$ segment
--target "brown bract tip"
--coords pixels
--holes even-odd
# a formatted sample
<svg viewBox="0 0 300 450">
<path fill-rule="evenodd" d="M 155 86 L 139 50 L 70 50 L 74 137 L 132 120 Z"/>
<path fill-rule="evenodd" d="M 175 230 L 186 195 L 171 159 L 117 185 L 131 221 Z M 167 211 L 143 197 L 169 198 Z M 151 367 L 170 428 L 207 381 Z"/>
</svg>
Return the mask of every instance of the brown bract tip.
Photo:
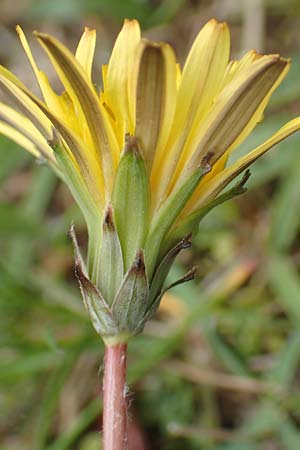
<svg viewBox="0 0 300 450">
<path fill-rule="evenodd" d="M 195 266 L 191 268 L 186 274 L 183 278 L 184 282 L 186 282 L 194 279 L 197 271 L 198 270 L 198 266 Z"/>
<path fill-rule="evenodd" d="M 69 238 L 74 239 L 75 233 L 75 227 L 73 222 L 72 222 L 70 227 L 67 233 L 68 237 L 71 237 Z"/>
<path fill-rule="evenodd" d="M 54 150 L 59 146 L 61 145 L 61 139 L 58 132 L 57 132 L 56 128 L 52 127 L 51 132 L 52 130 L 52 139 L 49 139 L 47 142 L 50 147 Z"/>
<path fill-rule="evenodd" d="M 71 240 L 72 242 L 75 253 L 76 256 L 79 252 L 79 247 L 76 235 L 74 223 L 71 223 L 70 229 L 68 230 L 67 235 Z"/>
<path fill-rule="evenodd" d="M 115 230 L 115 226 L 113 218 L 113 210 L 111 202 L 110 201 L 106 208 L 104 218 L 104 225 L 106 225 L 109 231 L 113 231 Z"/>
<path fill-rule="evenodd" d="M 183 237 L 171 251 L 175 254 L 178 254 L 181 250 L 186 249 L 191 247 L 191 239 L 192 233 L 189 233 L 189 234 Z"/>
<path fill-rule="evenodd" d="M 93 294 L 97 296 L 99 295 L 97 288 L 94 285 L 84 273 L 82 265 L 80 258 L 76 257 L 75 260 L 75 275 L 83 292 L 84 293 L 82 294 L 87 293 Z"/>
<path fill-rule="evenodd" d="M 184 237 L 181 242 L 182 249 L 185 249 L 191 247 L 192 244 L 191 243 L 192 233 L 190 233 Z"/>
<path fill-rule="evenodd" d="M 138 138 L 135 136 L 133 136 L 128 133 L 125 135 L 125 139 L 124 154 L 125 154 L 129 152 L 133 152 L 139 155 L 140 155 L 139 145 Z"/>
<path fill-rule="evenodd" d="M 136 257 L 131 269 L 131 271 L 137 274 L 145 273 L 145 268 L 144 255 L 143 250 L 138 250 L 136 254 Z"/>
<path fill-rule="evenodd" d="M 82 265 L 80 259 L 76 257 L 75 260 L 75 274 L 77 278 L 83 285 L 87 284 L 87 279 L 83 272 L 82 267 Z"/>
<path fill-rule="evenodd" d="M 191 245 L 191 241 L 192 233 L 190 233 L 185 236 L 173 247 L 168 251 L 164 257 L 163 261 L 167 259 L 170 260 L 171 260 L 175 257 L 183 250 L 190 248 L 192 244 Z"/>
<path fill-rule="evenodd" d="M 240 186 L 244 186 L 246 182 L 247 182 L 251 175 L 251 173 L 250 169 L 247 169 L 245 173 L 244 173 L 240 183 Z"/>
<path fill-rule="evenodd" d="M 210 161 L 212 158 L 214 154 L 214 152 L 210 151 L 202 158 L 200 165 L 201 170 L 202 169 L 204 174 L 210 171 L 211 170 L 211 166 Z"/>
<path fill-rule="evenodd" d="M 168 286 L 166 289 L 167 290 L 168 290 L 176 286 L 184 283 L 194 279 L 197 271 L 197 266 L 195 266 L 187 272 L 184 276 Z"/>
</svg>

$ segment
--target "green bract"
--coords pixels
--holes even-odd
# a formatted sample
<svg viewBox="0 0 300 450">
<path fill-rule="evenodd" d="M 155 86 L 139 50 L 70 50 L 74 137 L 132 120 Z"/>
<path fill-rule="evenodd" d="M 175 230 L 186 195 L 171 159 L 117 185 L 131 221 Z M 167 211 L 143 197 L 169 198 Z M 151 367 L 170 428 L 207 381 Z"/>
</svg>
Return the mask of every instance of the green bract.
<svg viewBox="0 0 300 450">
<path fill-rule="evenodd" d="M 170 196 L 149 225 L 149 210 L 150 198 L 149 179 L 144 161 L 136 138 L 127 135 L 125 145 L 114 182 L 112 200 L 107 206 L 102 221 L 102 230 L 98 230 L 98 239 L 94 244 L 98 249 L 94 248 L 86 270 L 77 243 L 74 227 L 70 231 L 74 246 L 76 263 L 75 268 L 85 305 L 95 329 L 107 343 L 115 343 L 121 341 L 127 341 L 129 337 L 142 331 L 147 320 L 152 317 L 158 307 L 164 293 L 174 285 L 185 282 L 193 278 L 196 273 L 193 267 L 184 277 L 165 287 L 165 282 L 175 258 L 181 251 L 190 247 L 191 231 L 197 228 L 201 219 L 217 204 L 243 192 L 243 187 L 248 175 L 232 189 L 218 198 L 211 204 L 183 220 L 177 221 L 180 214 L 205 175 L 210 169 L 209 161 L 211 154 L 207 155 L 199 166 Z"/>
</svg>

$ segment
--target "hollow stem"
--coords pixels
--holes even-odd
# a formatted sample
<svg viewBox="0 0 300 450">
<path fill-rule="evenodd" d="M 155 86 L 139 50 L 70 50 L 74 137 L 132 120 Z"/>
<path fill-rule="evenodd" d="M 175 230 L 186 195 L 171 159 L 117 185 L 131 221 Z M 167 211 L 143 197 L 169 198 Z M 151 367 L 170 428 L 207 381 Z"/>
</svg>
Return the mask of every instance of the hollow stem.
<svg viewBox="0 0 300 450">
<path fill-rule="evenodd" d="M 127 344 L 123 343 L 119 343 L 115 345 L 106 346 L 105 351 L 105 359 L 103 385 L 103 450 L 127 450 L 127 418 L 126 395 L 126 358 Z"/>
</svg>

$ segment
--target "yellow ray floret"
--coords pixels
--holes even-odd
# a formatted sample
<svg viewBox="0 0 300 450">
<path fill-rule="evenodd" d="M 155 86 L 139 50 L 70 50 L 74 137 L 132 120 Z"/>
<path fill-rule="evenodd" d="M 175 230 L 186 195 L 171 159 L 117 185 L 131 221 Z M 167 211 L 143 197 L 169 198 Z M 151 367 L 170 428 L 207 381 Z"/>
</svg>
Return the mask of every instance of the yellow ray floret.
<svg viewBox="0 0 300 450">
<path fill-rule="evenodd" d="M 200 32 L 193 45 L 184 66 L 183 71 L 178 87 L 178 92 L 176 102 L 176 110 L 168 142 L 164 148 L 160 149 L 156 156 L 152 176 L 152 185 L 155 186 L 154 193 L 156 196 L 155 201 L 159 202 L 166 192 L 171 178 L 181 153 L 192 127 L 196 123 L 200 123 L 202 118 L 210 107 L 220 87 L 228 62 L 230 45 L 229 32 L 228 28 L 226 24 L 211 20 Z M 162 170 L 164 174 L 163 180 L 160 174 Z"/>
<path fill-rule="evenodd" d="M 36 38 L 46 52 L 64 88 L 63 92 L 55 92 L 47 75 L 39 69 L 22 29 L 16 28 L 41 90 L 43 101 L 36 97 L 7 69 L 0 67 L 0 86 L 9 104 L 0 103 L 0 132 L 13 139 L 37 157 L 42 156 L 55 165 L 65 165 L 65 177 L 80 205 L 92 215 L 96 208 L 103 212 L 106 204 L 111 201 L 114 184 L 120 161 L 123 155 L 126 136 L 135 136 L 134 147 L 142 156 L 149 182 L 150 196 L 149 230 L 157 212 L 162 210 L 166 201 L 180 191 L 185 192 L 185 186 L 190 186 L 188 180 L 201 168 L 198 184 L 191 195 L 186 195 L 187 201 L 180 217 L 194 212 L 212 200 L 232 179 L 275 144 L 300 129 L 300 119 L 293 119 L 268 140 L 231 166 L 226 167 L 229 156 L 247 137 L 261 120 L 271 96 L 288 72 L 291 62 L 276 55 L 261 55 L 251 49 L 240 61 L 229 61 L 230 37 L 228 26 L 213 19 L 206 24 L 197 36 L 181 72 L 174 51 L 167 43 L 143 40 L 137 20 L 126 20 L 118 36 L 108 63 L 102 67 L 102 91 L 98 93 L 92 80 L 92 68 L 96 42 L 96 31 L 86 27 L 74 55 L 62 44 L 47 34 L 35 33 Z M 76 189 L 83 189 L 84 195 L 76 195 Z M 92 198 L 93 208 L 86 206 Z M 205 174 L 207 167 L 212 170 Z"/>
<path fill-rule="evenodd" d="M 186 209 L 186 213 L 188 213 L 198 209 L 206 205 L 211 200 L 217 196 L 229 183 L 261 156 L 277 144 L 292 134 L 300 130 L 300 118 L 299 117 L 290 121 L 281 128 L 265 142 L 254 149 L 247 154 L 236 161 L 235 163 L 221 171 L 209 180 L 209 181 L 198 188 Z"/>
<path fill-rule="evenodd" d="M 93 62 L 96 43 L 96 30 L 90 29 L 86 27 L 77 47 L 75 55 L 76 60 L 80 63 L 90 81 L 91 81 L 92 70 L 92 66 Z"/>
<path fill-rule="evenodd" d="M 135 135 L 139 140 L 145 162 L 149 171 L 151 171 L 154 158 L 158 155 L 165 149 L 172 125 L 176 102 L 176 62 L 175 55 L 171 47 L 166 44 L 154 44 L 147 41 L 143 41 L 143 47 L 141 51 L 141 58 L 136 90 L 136 120 Z"/>
<path fill-rule="evenodd" d="M 119 143 L 124 143 L 124 133 L 134 134 L 135 120 L 135 97 L 134 93 L 135 89 L 134 81 L 135 73 L 135 68 L 137 61 L 137 57 L 141 36 L 139 24 L 136 20 L 125 20 L 124 25 L 117 39 L 111 55 L 107 69 L 105 84 L 104 98 L 108 105 L 114 114 L 116 127 L 115 130 Z"/>
</svg>

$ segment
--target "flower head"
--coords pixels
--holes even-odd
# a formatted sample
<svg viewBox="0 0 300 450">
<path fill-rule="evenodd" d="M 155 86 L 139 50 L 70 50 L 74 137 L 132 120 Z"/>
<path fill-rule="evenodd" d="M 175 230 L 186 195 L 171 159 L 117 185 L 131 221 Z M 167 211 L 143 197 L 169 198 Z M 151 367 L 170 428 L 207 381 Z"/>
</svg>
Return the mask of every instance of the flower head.
<svg viewBox="0 0 300 450">
<path fill-rule="evenodd" d="M 53 37 L 42 33 L 34 33 L 48 55 L 65 90 L 59 95 L 53 90 L 46 75 L 38 68 L 22 30 L 17 27 L 21 42 L 32 66 L 44 100 L 35 97 L 8 69 L 0 67 L 0 86 L 13 107 L 0 103 L 0 132 L 10 137 L 38 158 L 46 159 L 70 188 L 86 219 L 89 235 L 88 265 L 85 269 L 76 241 L 75 232 L 71 230 L 76 253 L 76 270 L 86 307 L 97 331 L 106 337 L 126 336 L 139 332 L 148 318 L 155 312 L 165 289 L 164 282 L 176 255 L 190 244 L 191 232 L 195 231 L 204 215 L 217 204 L 243 192 L 248 171 L 235 187 L 219 195 L 230 182 L 273 146 L 300 128 L 300 118 L 292 119 L 266 141 L 227 167 L 228 157 L 246 138 L 261 119 L 271 96 L 288 72 L 290 62 L 276 54 L 262 55 L 250 50 L 240 61 L 229 61 L 230 39 L 227 24 L 210 20 L 197 36 L 182 70 L 177 63 L 173 49 L 167 43 L 142 40 L 138 21 L 126 20 L 117 39 L 108 64 L 102 67 L 102 89 L 94 85 L 91 76 L 96 40 L 96 30 L 85 29 L 74 55 Z M 183 282 L 195 275 L 192 270 L 179 282 Z"/>
</svg>

